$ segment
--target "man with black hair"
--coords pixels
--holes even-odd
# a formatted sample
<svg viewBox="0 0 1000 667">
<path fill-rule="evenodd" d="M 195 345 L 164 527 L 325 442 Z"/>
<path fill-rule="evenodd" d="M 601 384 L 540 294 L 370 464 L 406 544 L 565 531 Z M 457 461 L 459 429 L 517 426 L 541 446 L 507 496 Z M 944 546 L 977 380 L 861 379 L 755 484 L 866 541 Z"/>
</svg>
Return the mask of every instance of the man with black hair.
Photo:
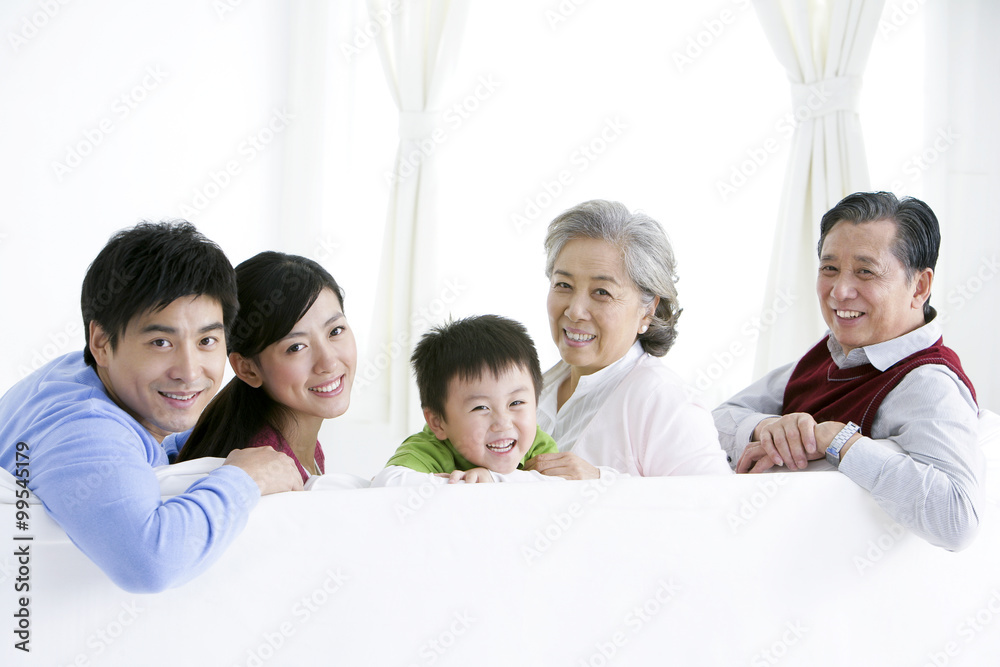
<svg viewBox="0 0 1000 667">
<path fill-rule="evenodd" d="M 157 592 L 187 581 L 206 569 L 242 529 L 261 495 L 302 488 L 301 478 L 289 458 L 268 448 L 234 451 L 222 465 L 179 495 L 162 501 L 153 467 L 166 465 L 176 450 L 173 434 L 191 429 L 221 383 L 226 357 L 225 332 L 237 309 L 235 272 L 220 248 L 186 223 L 143 223 L 114 235 L 87 270 L 81 300 L 87 347 L 54 360 L 14 386 L 0 400 L 0 465 L 26 483 L 77 546 L 121 587 L 132 592 Z"/>
<path fill-rule="evenodd" d="M 821 310 L 830 332 L 796 363 L 776 369 L 713 411 L 721 442 L 737 472 L 760 472 L 780 465 L 791 471 L 804 469 L 809 461 L 824 458 L 867 491 L 891 517 L 932 543 L 955 551 L 969 545 L 978 528 L 985 458 L 978 444 L 978 409 L 973 385 L 963 370 L 957 354 L 942 343 L 941 326 L 929 302 L 940 241 L 938 219 L 924 202 L 883 192 L 861 192 L 847 196 L 822 217 L 818 247 L 819 265 L 816 288 Z"/>
</svg>

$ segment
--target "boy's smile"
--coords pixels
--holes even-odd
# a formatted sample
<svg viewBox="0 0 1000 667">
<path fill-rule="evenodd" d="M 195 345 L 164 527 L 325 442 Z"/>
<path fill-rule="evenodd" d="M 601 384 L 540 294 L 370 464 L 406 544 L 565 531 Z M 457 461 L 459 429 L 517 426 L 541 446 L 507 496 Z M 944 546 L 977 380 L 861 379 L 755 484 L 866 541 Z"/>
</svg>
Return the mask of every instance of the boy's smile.
<svg viewBox="0 0 1000 667">
<path fill-rule="evenodd" d="M 454 377 L 449 381 L 444 415 L 437 415 L 428 409 L 424 409 L 425 419 L 437 438 L 450 441 L 459 453 L 475 465 L 502 474 L 513 472 L 531 447 L 536 434 L 536 406 L 535 389 L 530 373 L 519 366 L 513 366 L 499 376 L 495 376 L 487 370 L 477 379 Z"/>
</svg>

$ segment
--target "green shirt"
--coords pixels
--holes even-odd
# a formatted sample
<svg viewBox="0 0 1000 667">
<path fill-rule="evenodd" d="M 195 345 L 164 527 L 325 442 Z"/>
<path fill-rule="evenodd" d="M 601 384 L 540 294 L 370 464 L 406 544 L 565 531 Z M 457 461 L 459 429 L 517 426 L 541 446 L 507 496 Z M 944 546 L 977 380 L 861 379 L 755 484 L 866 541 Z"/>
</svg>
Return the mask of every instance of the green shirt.
<svg viewBox="0 0 1000 667">
<path fill-rule="evenodd" d="M 385 466 L 403 466 L 419 472 L 432 473 L 450 473 L 456 470 L 467 470 L 478 467 L 469 461 L 458 452 L 449 440 L 440 441 L 433 433 L 426 424 L 422 431 L 411 436 L 404 441 Z M 558 452 L 557 443 L 547 434 L 536 426 L 536 436 L 531 446 L 517 467 L 522 468 L 524 463 L 538 454 Z"/>
</svg>

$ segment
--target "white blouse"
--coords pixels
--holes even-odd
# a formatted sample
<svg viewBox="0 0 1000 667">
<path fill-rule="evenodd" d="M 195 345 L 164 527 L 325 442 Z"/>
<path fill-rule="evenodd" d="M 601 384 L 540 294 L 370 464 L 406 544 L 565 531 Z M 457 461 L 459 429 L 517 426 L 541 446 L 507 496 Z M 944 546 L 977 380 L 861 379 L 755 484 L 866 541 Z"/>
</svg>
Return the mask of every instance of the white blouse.
<svg viewBox="0 0 1000 667">
<path fill-rule="evenodd" d="M 710 411 L 687 397 L 682 380 L 658 358 L 645 353 L 638 340 L 622 358 L 597 372 L 581 377 L 576 389 L 561 409 L 557 409 L 558 388 L 570 373 L 570 366 L 561 361 L 545 374 L 537 413 L 538 425 L 555 439 L 560 451 L 572 452 L 595 466 L 606 466 L 630 475 L 651 476 L 714 474 L 732 474 L 721 445 Z"/>
</svg>

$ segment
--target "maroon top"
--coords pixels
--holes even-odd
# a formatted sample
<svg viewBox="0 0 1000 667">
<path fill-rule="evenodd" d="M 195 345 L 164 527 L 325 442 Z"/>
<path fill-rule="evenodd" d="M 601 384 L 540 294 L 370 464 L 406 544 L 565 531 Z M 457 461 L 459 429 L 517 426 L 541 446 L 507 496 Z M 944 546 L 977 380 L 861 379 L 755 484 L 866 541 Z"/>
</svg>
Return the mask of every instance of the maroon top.
<svg viewBox="0 0 1000 667">
<path fill-rule="evenodd" d="M 261 430 L 254 439 L 251 440 L 249 447 L 253 447 L 268 446 L 272 447 L 277 451 L 283 453 L 292 458 L 302 477 L 304 483 L 308 480 L 309 474 L 302 465 L 291 448 L 283 437 L 269 426 Z M 325 472 L 325 457 L 321 445 L 317 439 L 314 458 L 318 470 L 321 475 Z"/>
<path fill-rule="evenodd" d="M 862 434 L 870 437 L 870 429 L 876 413 L 885 396 L 912 370 L 924 364 L 942 364 L 954 371 L 969 389 L 975 401 L 975 391 L 971 382 L 964 372 L 957 354 L 943 344 L 943 338 L 939 338 L 934 345 L 918 351 L 893 365 L 884 371 L 880 371 L 869 363 L 849 368 L 839 369 L 833 360 L 827 344 L 828 336 L 811 349 L 796 365 L 785 388 L 782 413 L 803 412 L 812 415 L 817 423 L 826 421 L 853 422 L 861 427 Z"/>
</svg>

